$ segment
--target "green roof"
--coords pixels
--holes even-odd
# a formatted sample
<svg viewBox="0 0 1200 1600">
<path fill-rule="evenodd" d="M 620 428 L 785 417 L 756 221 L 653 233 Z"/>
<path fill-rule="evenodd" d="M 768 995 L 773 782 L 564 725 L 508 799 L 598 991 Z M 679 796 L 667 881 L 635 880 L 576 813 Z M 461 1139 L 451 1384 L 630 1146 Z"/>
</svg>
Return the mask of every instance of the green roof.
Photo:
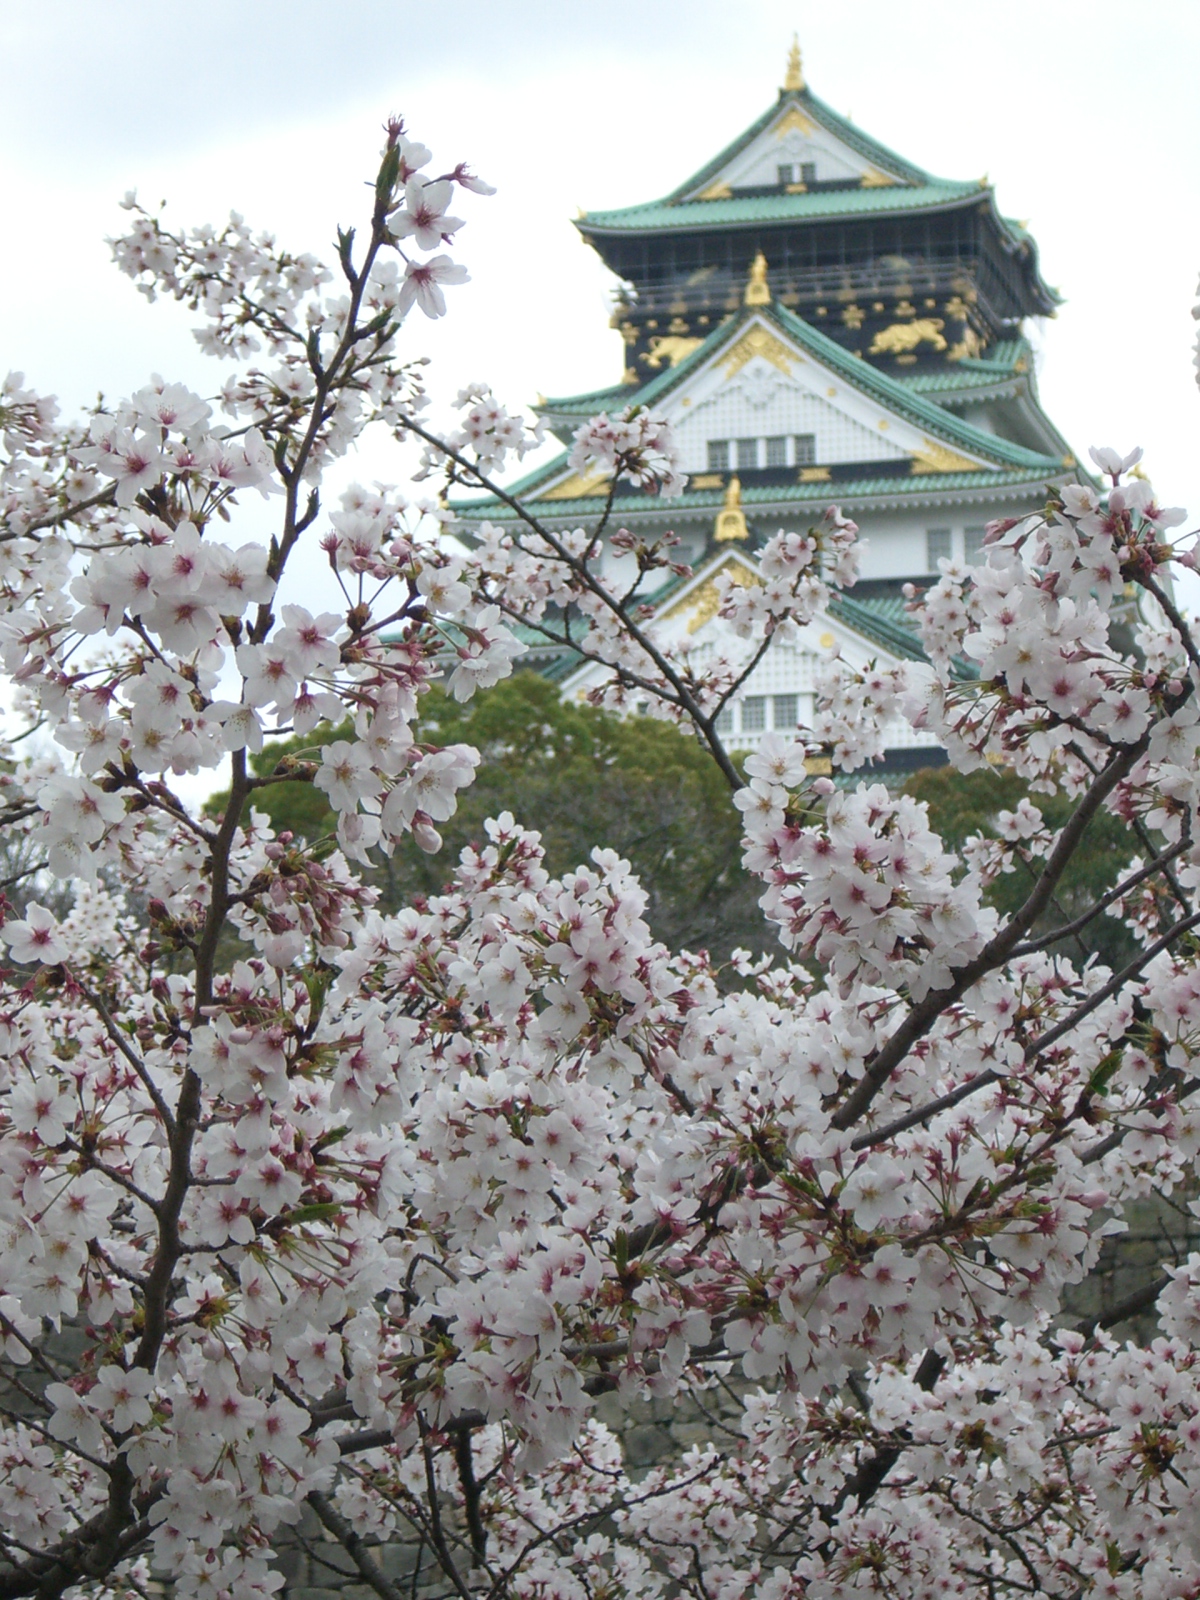
<svg viewBox="0 0 1200 1600">
<path fill-rule="evenodd" d="M 971 358 L 906 375 L 897 374 L 895 378 L 913 393 L 936 396 L 1012 382 L 1033 370 L 1033 351 L 1025 339 L 998 341 L 983 357 Z"/>
<path fill-rule="evenodd" d="M 1039 489 L 1048 477 L 1061 477 L 1065 469 L 1055 462 L 1052 471 L 1041 473 L 1017 469 L 970 472 L 883 476 L 768 486 L 741 487 L 742 506 L 826 507 L 832 502 L 847 505 L 870 498 L 911 497 L 947 492 L 997 489 Z M 688 491 L 667 501 L 651 496 L 630 495 L 616 500 L 614 517 L 653 510 L 667 516 L 678 511 L 717 509 L 724 502 L 722 489 Z M 604 504 L 604 495 L 532 503 L 530 508 L 538 518 L 553 522 L 592 515 Z M 517 519 L 517 513 L 502 501 L 489 497 L 476 500 L 451 502 L 451 509 L 462 519 L 504 522 Z M 552 464 L 559 471 L 566 462 L 565 454 Z M 524 492 L 519 484 L 509 491 L 518 497 Z"/>
<path fill-rule="evenodd" d="M 907 618 L 904 600 L 885 596 L 863 600 L 840 592 L 831 598 L 826 609 L 829 615 L 895 655 L 915 660 L 927 660 L 918 635 Z"/>
<path fill-rule="evenodd" d="M 644 389 L 625 384 L 566 397 L 540 398 L 535 407 L 539 413 L 562 414 L 578 414 L 585 419 L 602 411 L 610 411 L 613 406 L 624 408 L 630 401 L 631 396 L 642 393 Z"/>
<path fill-rule="evenodd" d="M 999 230 L 1021 251 L 1029 250 L 1032 275 L 1049 311 L 1062 298 L 1040 279 L 1032 237 L 1021 223 L 1002 216 L 995 206 L 994 194 L 985 180 L 954 181 L 935 177 L 859 130 L 807 89 L 780 92 L 776 102 L 695 174 L 660 200 L 633 206 L 583 214 L 575 224 L 585 237 L 810 221 L 851 216 L 954 209 L 985 197 Z M 701 199 L 697 197 L 736 156 L 791 108 L 822 127 L 893 182 L 862 187 L 820 188 L 805 192 L 734 193 L 728 198 Z"/>
<path fill-rule="evenodd" d="M 979 181 L 953 183 L 933 180 L 919 185 L 837 189 L 799 193 L 784 192 L 719 199 L 678 201 L 667 199 L 604 212 L 591 212 L 575 225 L 588 236 L 631 231 L 643 232 L 788 222 L 901 211 L 951 209 L 979 198 L 982 191 Z"/>
</svg>

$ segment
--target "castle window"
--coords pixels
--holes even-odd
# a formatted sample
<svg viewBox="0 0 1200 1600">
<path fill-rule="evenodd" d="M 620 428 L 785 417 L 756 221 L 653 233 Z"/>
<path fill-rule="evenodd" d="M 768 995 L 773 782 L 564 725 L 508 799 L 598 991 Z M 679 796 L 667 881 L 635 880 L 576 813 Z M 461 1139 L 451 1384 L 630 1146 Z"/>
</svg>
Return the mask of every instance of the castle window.
<svg viewBox="0 0 1200 1600">
<path fill-rule="evenodd" d="M 773 725 L 776 730 L 792 731 L 798 726 L 798 696 L 793 693 L 773 696 Z"/>
<path fill-rule="evenodd" d="M 931 574 L 938 571 L 938 562 L 943 559 L 949 559 L 951 555 L 951 530 L 944 528 L 926 530 L 926 571 Z"/>
<path fill-rule="evenodd" d="M 737 451 L 737 466 L 739 471 L 749 471 L 756 470 L 758 466 L 758 438 L 740 438 L 736 441 Z"/>
<path fill-rule="evenodd" d="M 730 442 L 726 440 L 709 440 L 707 444 L 707 464 L 709 472 L 724 472 L 729 469 L 730 457 Z"/>
<path fill-rule="evenodd" d="M 984 552 L 985 526 L 969 526 L 964 529 L 964 558 L 967 563 L 973 565 L 983 564 L 985 559 Z"/>
<path fill-rule="evenodd" d="M 759 732 L 766 729 L 766 698 L 762 696 L 750 696 L 742 702 L 741 728 L 743 733 Z"/>
<path fill-rule="evenodd" d="M 719 734 L 727 734 L 733 732 L 733 711 L 731 705 L 726 704 L 718 714 L 714 723 L 715 731 Z"/>
<path fill-rule="evenodd" d="M 807 185 L 811 185 L 817 181 L 817 170 L 815 162 L 806 162 L 800 164 L 800 174 L 799 181 Z"/>
<path fill-rule="evenodd" d="M 794 174 L 796 168 L 791 164 L 777 166 L 777 180 L 780 186 L 786 187 L 796 181 Z"/>
<path fill-rule="evenodd" d="M 814 465 L 816 461 L 816 440 L 813 434 L 795 436 L 795 466 Z"/>
<path fill-rule="evenodd" d="M 787 440 L 786 436 L 766 438 L 766 465 L 768 468 L 787 467 Z"/>
</svg>

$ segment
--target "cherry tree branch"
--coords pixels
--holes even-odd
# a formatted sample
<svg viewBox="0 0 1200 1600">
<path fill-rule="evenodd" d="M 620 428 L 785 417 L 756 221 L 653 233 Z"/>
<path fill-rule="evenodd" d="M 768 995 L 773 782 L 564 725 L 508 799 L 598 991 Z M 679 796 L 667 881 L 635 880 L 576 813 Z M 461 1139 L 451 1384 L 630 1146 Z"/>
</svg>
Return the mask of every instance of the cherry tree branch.
<svg viewBox="0 0 1200 1600">
<path fill-rule="evenodd" d="M 403 426 L 436 448 L 516 513 L 525 525 L 548 545 L 554 553 L 601 604 L 619 620 L 627 634 L 650 658 L 677 695 L 679 705 L 687 711 L 733 790 L 742 788 L 744 783 L 715 731 L 714 718 L 705 714 L 665 655 L 618 601 L 597 579 L 587 563 L 579 560 L 556 534 L 542 523 L 526 505 L 496 483 L 478 466 L 412 418 L 406 418 Z"/>
<path fill-rule="evenodd" d="M 864 1116 L 885 1082 L 918 1040 L 927 1034 L 945 1010 L 963 996 L 977 980 L 1003 963 L 1044 910 L 1086 830 L 1105 799 L 1142 758 L 1149 741 L 1148 734 L 1124 750 L 1114 754 L 1088 790 L 1062 831 L 1033 890 L 1021 907 L 987 944 L 979 955 L 959 969 L 950 985 L 933 991 L 922 1001 L 914 1005 L 884 1046 L 877 1051 L 859 1082 L 831 1118 L 832 1126 L 845 1132 Z"/>
<path fill-rule="evenodd" d="M 364 1582 L 383 1600 L 407 1600 L 401 1589 L 386 1577 L 363 1540 L 350 1523 L 336 1508 L 326 1493 L 313 1490 L 308 1494 L 307 1501 L 322 1524 L 342 1546 L 351 1558 Z"/>
</svg>

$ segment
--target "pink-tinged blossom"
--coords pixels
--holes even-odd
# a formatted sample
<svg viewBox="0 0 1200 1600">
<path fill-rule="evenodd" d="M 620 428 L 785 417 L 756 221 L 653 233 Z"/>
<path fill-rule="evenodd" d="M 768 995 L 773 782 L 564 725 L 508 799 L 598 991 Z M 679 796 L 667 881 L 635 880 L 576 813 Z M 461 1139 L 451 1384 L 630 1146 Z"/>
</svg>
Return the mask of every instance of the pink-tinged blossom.
<svg viewBox="0 0 1200 1600">
<path fill-rule="evenodd" d="M 403 207 L 392 213 L 388 220 L 389 229 L 397 239 L 410 239 L 422 251 L 434 250 L 440 243 L 447 243 L 455 232 L 463 226 L 460 219 L 445 215 L 452 198 L 453 185 L 445 180 L 427 182 L 415 177 L 409 179 L 405 187 Z"/>
<path fill-rule="evenodd" d="M 332 638 L 341 624 L 341 618 L 335 613 L 323 613 L 314 618 L 305 608 L 295 605 L 284 605 L 281 612 L 284 625 L 271 638 L 270 647 L 281 652 L 289 673 L 299 681 L 335 667 L 339 660 L 339 651 Z"/>
<path fill-rule="evenodd" d="M 154 1379 L 150 1373 L 136 1367 L 126 1370 L 112 1365 L 100 1367 L 95 1384 L 87 1396 L 89 1405 L 107 1417 L 117 1432 L 125 1432 L 136 1426 L 144 1425 L 151 1420 L 152 1409 L 149 1397 L 154 1389 Z"/>
<path fill-rule="evenodd" d="M 67 948 L 59 934 L 56 920 L 48 909 L 34 902 L 28 906 L 26 918 L 7 921 L 0 930 L 0 935 L 8 945 L 11 959 L 22 964 L 37 963 L 55 965 L 67 959 Z"/>
<path fill-rule="evenodd" d="M 331 806 L 338 811 L 355 811 L 361 800 L 374 798 L 382 789 L 382 782 L 371 766 L 369 754 L 361 744 L 344 741 L 333 741 L 322 746 L 322 763 L 313 779 L 314 784 L 325 793 Z"/>
<path fill-rule="evenodd" d="M 397 312 L 402 318 L 415 302 L 426 317 L 437 318 L 446 314 L 446 305 L 442 289 L 442 285 L 456 285 L 468 281 L 468 274 L 465 267 L 455 263 L 446 255 L 438 255 L 421 262 L 408 262 L 397 300 Z"/>
</svg>

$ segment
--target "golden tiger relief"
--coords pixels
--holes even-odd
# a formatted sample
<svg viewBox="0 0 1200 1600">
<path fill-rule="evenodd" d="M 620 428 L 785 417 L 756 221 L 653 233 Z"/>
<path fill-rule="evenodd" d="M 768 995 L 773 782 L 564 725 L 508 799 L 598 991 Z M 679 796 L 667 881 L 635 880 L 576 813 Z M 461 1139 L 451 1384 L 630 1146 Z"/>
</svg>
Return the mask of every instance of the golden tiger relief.
<svg viewBox="0 0 1200 1600">
<path fill-rule="evenodd" d="M 941 332 L 945 322 L 939 318 L 922 318 L 910 322 L 893 324 L 879 331 L 875 336 L 868 352 L 873 355 L 887 353 L 897 354 L 913 351 L 924 342 L 930 343 L 937 352 L 947 349 L 947 342 Z"/>
</svg>

